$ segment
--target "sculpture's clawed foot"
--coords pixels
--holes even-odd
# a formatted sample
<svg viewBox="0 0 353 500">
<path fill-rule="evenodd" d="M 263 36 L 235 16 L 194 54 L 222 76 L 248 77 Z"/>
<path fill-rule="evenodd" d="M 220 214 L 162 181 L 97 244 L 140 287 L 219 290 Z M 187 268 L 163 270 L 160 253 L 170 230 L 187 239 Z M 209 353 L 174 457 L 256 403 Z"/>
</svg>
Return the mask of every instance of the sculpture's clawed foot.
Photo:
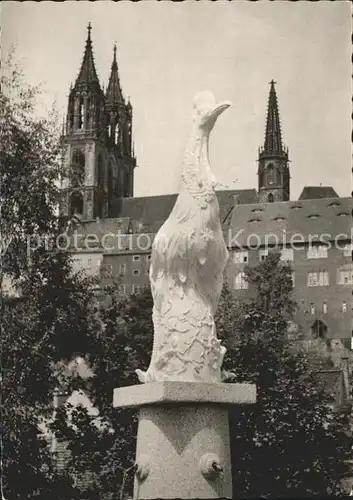
<svg viewBox="0 0 353 500">
<path fill-rule="evenodd" d="M 138 378 L 141 383 L 146 383 L 148 380 L 147 372 L 145 372 L 139 369 L 138 369 L 134 371 L 137 374 Z"/>
<path fill-rule="evenodd" d="M 222 370 L 221 375 L 221 381 L 224 382 L 228 380 L 236 379 L 236 374 L 234 372 L 230 372 L 225 370 Z"/>
</svg>

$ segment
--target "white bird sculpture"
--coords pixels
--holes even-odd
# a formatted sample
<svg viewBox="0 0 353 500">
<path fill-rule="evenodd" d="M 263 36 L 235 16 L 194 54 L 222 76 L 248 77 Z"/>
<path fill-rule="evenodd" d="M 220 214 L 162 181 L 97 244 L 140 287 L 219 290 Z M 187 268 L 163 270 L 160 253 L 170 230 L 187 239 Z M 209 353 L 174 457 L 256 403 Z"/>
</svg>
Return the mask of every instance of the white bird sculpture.
<svg viewBox="0 0 353 500">
<path fill-rule="evenodd" d="M 223 284 L 223 272 L 228 259 L 228 254 L 219 217 L 219 205 L 215 190 L 217 182 L 210 168 L 208 148 L 210 133 L 219 115 L 230 106 L 229 102 L 216 103 L 213 94 L 207 90 L 196 95 L 194 102 L 194 111 L 191 137 L 188 142 L 182 169 L 182 187 L 172 212 L 157 234 L 153 242 L 150 273 L 151 289 L 154 303 L 153 312 L 154 335 L 151 362 L 147 371 L 135 370 L 141 382 L 171 381 L 221 382 L 221 367 L 226 349 L 217 338 L 214 318 Z"/>
</svg>

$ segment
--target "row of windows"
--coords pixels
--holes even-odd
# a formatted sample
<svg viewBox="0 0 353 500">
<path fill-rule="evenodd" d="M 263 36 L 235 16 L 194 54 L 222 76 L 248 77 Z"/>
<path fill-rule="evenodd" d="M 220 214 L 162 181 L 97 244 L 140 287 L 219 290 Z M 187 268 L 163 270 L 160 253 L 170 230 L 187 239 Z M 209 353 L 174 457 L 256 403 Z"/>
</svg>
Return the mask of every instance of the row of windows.
<svg viewBox="0 0 353 500">
<path fill-rule="evenodd" d="M 314 304 L 311 304 L 310 309 L 311 316 L 312 315 L 314 315 L 321 310 L 323 314 L 327 314 L 328 312 L 328 305 L 325 301 L 322 305 L 322 308 L 316 308 L 318 307 Z M 344 301 L 343 300 L 341 307 L 342 314 L 347 312 L 347 303 Z"/>
<path fill-rule="evenodd" d="M 149 288 L 149 285 L 143 284 L 135 284 L 131 285 L 131 292 L 132 294 L 136 294 L 143 291 L 148 288 Z M 118 286 L 119 294 L 119 295 L 124 296 L 128 293 L 128 286 L 130 285 L 125 284 L 121 284 Z"/>
<path fill-rule="evenodd" d="M 309 246 L 307 253 L 307 259 L 327 258 L 328 254 L 328 247 L 324 245 L 316 245 L 314 246 Z M 237 264 L 242 263 L 247 263 L 249 259 L 248 251 L 235 251 L 233 255 L 233 262 Z M 294 253 L 293 248 L 283 248 L 281 251 L 281 260 L 286 261 L 294 261 Z M 343 255 L 346 257 L 350 257 L 352 254 L 353 248 L 352 244 L 347 244 L 343 249 Z M 261 261 L 265 260 L 269 252 L 269 249 L 259 249 L 259 260 Z"/>
<path fill-rule="evenodd" d="M 328 271 L 320 271 L 318 272 L 309 272 L 307 276 L 307 286 L 310 287 L 325 286 L 329 286 L 329 275 Z M 353 285 L 353 271 L 340 271 L 338 275 L 338 284 L 343 285 Z M 240 272 L 235 275 L 234 282 L 234 288 L 238 290 L 241 289 L 248 289 L 248 284 L 244 272 Z M 295 286 L 295 274 L 293 271 L 292 278 L 293 286 Z"/>
</svg>

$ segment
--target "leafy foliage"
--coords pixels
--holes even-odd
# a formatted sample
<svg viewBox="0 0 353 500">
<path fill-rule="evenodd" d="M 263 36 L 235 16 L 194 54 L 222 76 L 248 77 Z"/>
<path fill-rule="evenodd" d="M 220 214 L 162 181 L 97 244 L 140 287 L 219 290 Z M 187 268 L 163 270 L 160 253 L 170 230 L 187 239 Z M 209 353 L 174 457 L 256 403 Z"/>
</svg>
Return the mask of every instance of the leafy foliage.
<svg viewBox="0 0 353 500">
<path fill-rule="evenodd" d="M 317 374 L 312 369 L 311 360 L 302 352 L 295 352 L 287 339 L 287 323 L 294 305 L 290 298 L 291 286 L 291 267 L 279 263 L 279 255 L 273 253 L 263 262 L 254 268 L 246 268 L 247 281 L 255 288 L 255 296 L 247 302 L 235 302 L 229 290 L 225 287 L 218 315 L 218 324 L 227 346 L 226 368 L 236 374 L 236 382 L 251 382 L 257 385 L 257 404 L 243 411 L 235 411 L 232 416 L 233 470 L 235 488 L 237 496 L 264 497 L 284 497 L 297 498 L 317 495 L 322 497 L 341 494 L 340 481 L 345 470 L 344 463 L 350 451 L 351 441 L 346 434 L 347 415 L 333 412 L 330 406 L 332 402 Z"/>
<path fill-rule="evenodd" d="M 73 274 L 69 255 L 53 245 L 35 244 L 28 255 L 27 240 L 32 238 L 42 242 L 50 238 L 54 240 L 61 232 L 61 223 L 56 212 L 58 197 L 58 172 L 57 153 L 59 144 L 55 116 L 45 119 L 39 118 L 37 112 L 40 90 L 26 85 L 12 55 L 8 62 L 4 64 L 0 97 L 1 117 L 0 139 L 1 211 L 1 227 L 2 255 L 0 283 L 4 273 L 21 286 L 21 297 L 16 299 L 7 297 L 1 292 L 1 333 L 2 337 L 1 368 L 2 381 L 1 392 L 2 422 L 2 492 L 4 498 L 15 499 L 36 498 L 41 499 L 66 497 L 72 489 L 72 482 L 68 475 L 58 473 L 46 440 L 44 420 L 51 416 L 53 392 L 59 383 L 58 360 L 67 359 L 88 349 L 85 343 L 87 328 L 86 312 L 91 300 L 88 284 L 79 276 Z"/>
<path fill-rule="evenodd" d="M 217 316 L 218 335 L 222 338 L 228 349 L 224 365 L 225 370 L 234 374 L 236 382 L 251 382 L 257 384 L 257 404 L 245 409 L 233 411 L 231 415 L 231 430 L 233 454 L 233 477 L 236 497 L 294 497 L 340 495 L 341 491 L 339 481 L 345 469 L 344 462 L 350 450 L 350 440 L 345 433 L 347 416 L 335 412 L 328 406 L 331 402 L 305 353 L 294 352 L 285 335 L 294 305 L 291 299 L 291 268 L 279 262 L 279 255 L 271 254 L 267 259 L 255 268 L 247 269 L 247 278 L 254 291 L 252 298 L 247 301 L 236 301 L 228 288 L 224 288 Z M 135 368 L 148 368 L 152 346 L 151 297 L 149 292 L 129 297 L 120 302 L 114 299 L 114 289 L 108 292 L 110 303 L 96 314 L 100 324 L 99 335 L 95 337 L 88 359 L 95 372 L 89 390 L 102 418 L 109 423 L 111 431 L 102 433 L 94 427 L 94 417 L 81 428 L 83 448 L 85 442 L 91 443 L 86 453 L 76 453 L 70 466 L 80 470 L 95 470 L 97 480 L 92 488 L 103 496 L 105 492 L 131 493 L 132 466 L 134 457 L 136 429 L 136 415 L 126 410 L 116 411 L 111 406 L 113 388 L 136 383 Z M 124 471 L 129 471 L 128 480 L 124 484 Z M 103 464 L 100 469 L 95 469 L 97 463 Z M 273 286 L 264 285 L 267 279 Z"/>
</svg>

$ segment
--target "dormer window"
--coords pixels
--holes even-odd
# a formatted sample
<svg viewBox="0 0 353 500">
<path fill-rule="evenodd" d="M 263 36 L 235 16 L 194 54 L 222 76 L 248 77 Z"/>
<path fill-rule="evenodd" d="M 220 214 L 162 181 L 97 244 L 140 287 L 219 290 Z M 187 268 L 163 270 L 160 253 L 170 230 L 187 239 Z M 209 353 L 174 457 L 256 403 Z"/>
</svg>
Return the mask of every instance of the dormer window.
<svg viewBox="0 0 353 500">
<path fill-rule="evenodd" d="M 298 205 L 294 205 L 290 208 L 293 210 L 298 210 L 302 208 L 302 206 Z"/>
<path fill-rule="evenodd" d="M 332 202 L 327 206 L 334 207 L 339 207 L 340 205 L 341 204 L 335 201 L 333 202 Z"/>
<path fill-rule="evenodd" d="M 336 215 L 338 216 L 347 216 L 350 214 L 346 212 L 341 212 Z"/>
<path fill-rule="evenodd" d="M 252 213 L 256 214 L 259 213 L 263 212 L 263 209 L 261 208 L 254 208 L 253 210 L 252 208 Z"/>
<path fill-rule="evenodd" d="M 261 222 L 261 219 L 257 218 L 251 218 L 253 219 L 249 219 L 248 222 L 250 223 Z"/>
<path fill-rule="evenodd" d="M 284 221 L 285 219 L 285 218 L 281 216 L 278 216 L 276 217 L 272 220 L 279 221 Z"/>
<path fill-rule="evenodd" d="M 316 219 L 320 217 L 320 215 L 318 214 L 311 214 L 307 216 L 307 218 L 312 219 Z"/>
</svg>

